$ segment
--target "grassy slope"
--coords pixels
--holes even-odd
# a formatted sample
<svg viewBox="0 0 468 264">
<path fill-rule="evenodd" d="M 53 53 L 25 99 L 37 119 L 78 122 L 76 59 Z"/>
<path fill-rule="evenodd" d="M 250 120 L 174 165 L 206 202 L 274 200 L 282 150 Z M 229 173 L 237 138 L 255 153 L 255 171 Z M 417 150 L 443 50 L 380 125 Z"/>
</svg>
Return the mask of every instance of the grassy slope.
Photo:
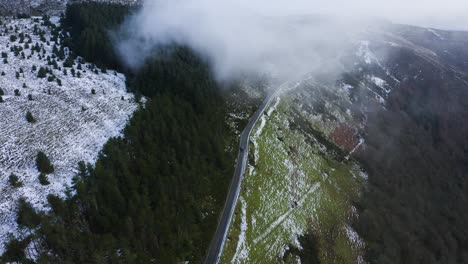
<svg viewBox="0 0 468 264">
<path fill-rule="evenodd" d="M 309 136 L 289 128 L 290 104 L 287 99 L 283 99 L 274 112 L 265 117 L 264 128 L 261 120 L 253 133 L 250 164 L 254 164 L 247 173 L 240 199 L 223 257 L 222 263 L 271 263 L 280 261 L 289 244 L 297 244 L 297 236 L 311 230 L 319 239 L 321 262 L 337 263 L 335 262 L 355 263 L 360 253 L 359 247 L 348 238 L 345 226 L 351 215 L 351 200 L 357 197 L 363 180 L 359 176 L 359 167 L 353 162 L 342 163 L 335 160 L 322 145 Z"/>
</svg>

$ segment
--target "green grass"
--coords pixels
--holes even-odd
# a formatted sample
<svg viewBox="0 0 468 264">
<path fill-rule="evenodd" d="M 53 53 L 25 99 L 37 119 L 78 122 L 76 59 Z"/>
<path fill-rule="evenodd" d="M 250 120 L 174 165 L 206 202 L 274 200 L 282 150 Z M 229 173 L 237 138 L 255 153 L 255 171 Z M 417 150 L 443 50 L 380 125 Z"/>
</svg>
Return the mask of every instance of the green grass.
<svg viewBox="0 0 468 264">
<path fill-rule="evenodd" d="M 266 122 L 261 134 L 257 139 L 258 160 L 255 165 L 255 145 L 251 143 L 250 150 L 252 171 L 247 171 L 239 201 L 229 234 L 229 239 L 223 253 L 222 263 L 270 263 L 281 262 L 281 257 L 289 245 L 295 243 L 297 236 L 311 230 L 319 237 L 320 257 L 323 263 L 355 263 L 361 249 L 350 242 L 345 230 L 345 226 L 350 216 L 351 201 L 357 198 L 363 181 L 357 176 L 359 168 L 352 162 L 344 163 L 333 160 L 319 143 L 311 144 L 307 139 L 308 135 L 303 135 L 299 131 L 288 129 L 288 118 L 291 106 L 287 99 L 282 99 L 276 110 L 269 117 L 265 116 Z M 245 232 L 241 231 L 242 216 L 246 219 L 247 227 Z M 260 120 L 252 135 L 253 139 L 260 125 Z M 245 236 L 244 243 L 239 244 L 241 234 Z M 243 202 L 245 207 L 245 217 L 241 209 Z"/>
</svg>

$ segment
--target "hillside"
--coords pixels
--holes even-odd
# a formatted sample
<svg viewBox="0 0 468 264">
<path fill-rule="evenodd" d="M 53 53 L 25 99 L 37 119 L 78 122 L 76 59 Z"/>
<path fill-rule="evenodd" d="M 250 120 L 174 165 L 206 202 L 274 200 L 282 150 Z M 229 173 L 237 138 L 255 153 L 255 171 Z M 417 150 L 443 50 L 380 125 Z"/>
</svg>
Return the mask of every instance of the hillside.
<svg viewBox="0 0 468 264">
<path fill-rule="evenodd" d="M 127 92 L 124 75 L 110 70 L 104 73 L 93 65 L 85 62 L 82 58 L 71 59 L 69 50 L 62 46 L 60 36 L 51 33 L 54 29 L 53 24 L 45 26 L 43 18 L 15 19 L 5 18 L 1 27 L 0 46 L 3 59 L 0 65 L 1 100 L 0 107 L 0 187 L 2 194 L 0 198 L 0 239 L 2 247 L 9 233 L 20 234 L 16 221 L 16 211 L 18 199 L 23 197 L 37 209 L 44 210 L 48 208 L 47 195 L 51 194 L 63 196 L 67 187 L 71 187 L 72 178 L 75 176 L 79 160 L 94 164 L 100 151 L 109 138 L 119 136 L 131 115 L 138 108 L 133 95 Z M 39 151 L 45 152 L 56 170 L 47 176 L 50 184 L 44 185 L 39 182 L 39 172 L 36 165 L 36 157 Z M 10 175 L 17 175 L 20 186 L 14 187 L 9 180 Z M 26 120 L 28 111 L 32 114 L 34 121 Z"/>
<path fill-rule="evenodd" d="M 247 172 L 222 263 L 269 263 L 273 262 L 302 263 L 435 263 L 464 263 L 465 253 L 463 223 L 468 218 L 463 212 L 462 201 L 466 201 L 466 181 L 462 175 L 466 168 L 462 160 L 467 146 L 462 136 L 466 128 L 462 123 L 468 113 L 464 99 L 468 91 L 466 67 L 468 34 L 461 32 L 452 32 L 398 25 L 385 25 L 365 32 L 341 60 L 344 72 L 337 77 L 315 76 L 299 81 L 281 94 L 274 106 L 266 112 L 251 140 L 250 168 Z"/>
</svg>

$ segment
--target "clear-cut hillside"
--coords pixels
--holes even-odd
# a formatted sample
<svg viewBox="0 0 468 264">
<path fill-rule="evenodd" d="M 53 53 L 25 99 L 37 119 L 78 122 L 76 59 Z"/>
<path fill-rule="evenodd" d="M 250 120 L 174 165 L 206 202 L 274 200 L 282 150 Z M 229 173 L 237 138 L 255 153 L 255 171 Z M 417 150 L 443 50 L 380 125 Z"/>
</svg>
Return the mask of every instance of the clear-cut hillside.
<svg viewBox="0 0 468 264">
<path fill-rule="evenodd" d="M 38 209 L 47 209 L 47 195 L 52 194 L 62 195 L 71 182 L 79 161 L 93 163 L 97 158 L 100 150 L 109 138 L 119 136 L 133 112 L 138 108 L 132 94 L 127 93 L 123 74 L 108 70 L 104 72 L 93 65 L 84 62 L 79 58 L 74 61 L 72 67 L 63 67 L 69 51 L 61 48 L 60 37 L 54 42 L 50 27 L 44 25 L 41 18 L 15 20 L 3 18 L 0 28 L 0 51 L 4 57 L 0 59 L 0 87 L 4 93 L 0 107 L 0 242 L 0 252 L 8 233 L 22 235 L 16 224 L 16 210 L 18 199 L 23 197 Z M 38 179 L 39 172 L 35 161 L 38 151 L 44 152 L 50 159 L 55 168 L 55 173 L 48 175 L 49 185 L 41 185 Z M 22 187 L 13 187 L 9 180 L 11 174 L 17 175 Z M 36 123 L 27 122 L 26 115 L 30 111 Z M 45 78 L 39 78 L 41 68 L 46 69 Z M 64 51 L 64 60 L 55 54 Z"/>
</svg>

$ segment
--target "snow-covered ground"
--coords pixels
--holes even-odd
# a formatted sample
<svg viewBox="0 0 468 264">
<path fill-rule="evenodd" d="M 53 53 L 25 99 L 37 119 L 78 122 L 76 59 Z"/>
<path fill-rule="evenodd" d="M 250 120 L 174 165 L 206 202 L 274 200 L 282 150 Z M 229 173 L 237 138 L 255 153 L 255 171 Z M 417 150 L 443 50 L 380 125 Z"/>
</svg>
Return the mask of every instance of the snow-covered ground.
<svg viewBox="0 0 468 264">
<path fill-rule="evenodd" d="M 88 68 L 91 64 L 83 63 L 80 71 L 76 60 L 73 67 L 77 77 L 72 77 L 71 68 L 63 68 L 63 61 L 56 59 L 59 69 L 47 63 L 47 56 L 53 57 L 52 51 L 55 44 L 60 47 L 59 43 L 51 42 L 51 34 L 48 28 L 30 19 L 13 20 L 3 18 L 4 25 L 0 27 L 0 51 L 7 54 L 7 64 L 0 58 L 0 88 L 4 91 L 3 101 L 0 106 L 0 254 L 3 250 L 3 243 L 10 232 L 16 235 L 22 234 L 16 223 L 16 208 L 18 199 L 23 197 L 38 209 L 47 210 L 47 194 L 62 195 L 71 182 L 79 161 L 94 163 L 100 151 L 109 138 L 119 136 L 131 116 L 138 106 L 132 94 L 126 92 L 125 75 L 112 71 L 95 73 Z M 38 178 L 39 173 L 36 167 L 35 159 L 38 151 L 43 151 L 51 159 L 56 171 L 48 176 L 51 185 L 40 185 Z M 48 67 L 56 78 L 52 82 L 46 78 L 38 78 L 38 69 Z M 33 35 L 34 23 L 46 32 L 45 37 L 49 44 L 41 41 L 39 35 Z M 8 179 L 11 174 L 17 175 L 22 183 L 22 187 L 12 187 Z M 38 43 L 42 51 L 31 54 L 31 48 L 24 48 L 31 37 L 30 47 Z M 21 51 L 17 57 L 11 49 L 13 46 L 22 47 L 26 58 L 22 58 Z M 29 110 L 35 119 L 36 123 L 28 123 L 25 116 Z M 21 44 L 19 36 L 20 32 L 29 35 Z M 10 35 L 14 35 L 19 38 L 12 43 Z M 20 96 L 15 96 L 15 90 L 19 90 Z M 78 79 L 78 71 L 82 77 Z M 61 79 L 61 87 L 57 80 Z M 67 69 L 67 76 L 63 73 Z"/>
</svg>

